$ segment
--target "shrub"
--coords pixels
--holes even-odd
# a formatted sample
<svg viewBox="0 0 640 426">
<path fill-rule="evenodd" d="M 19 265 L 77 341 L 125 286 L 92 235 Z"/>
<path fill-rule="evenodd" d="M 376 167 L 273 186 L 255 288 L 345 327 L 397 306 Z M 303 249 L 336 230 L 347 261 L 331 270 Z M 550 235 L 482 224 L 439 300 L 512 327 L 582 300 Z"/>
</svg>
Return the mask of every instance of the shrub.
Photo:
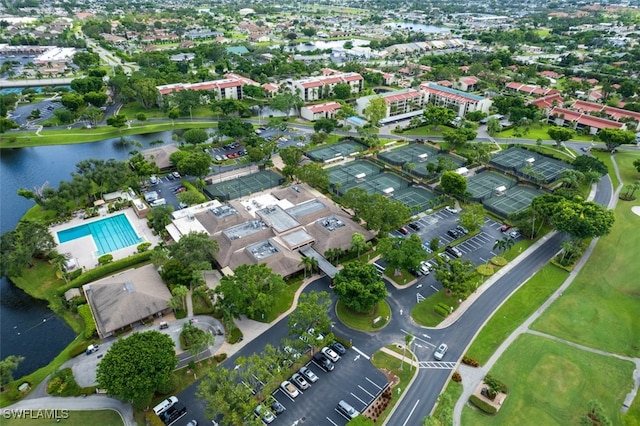
<svg viewBox="0 0 640 426">
<path fill-rule="evenodd" d="M 467 356 L 464 356 L 462 360 L 463 363 L 470 366 L 474 367 L 478 367 L 479 365 L 478 361 L 477 361 L 474 359 Z"/>
<path fill-rule="evenodd" d="M 72 358 L 77 356 L 81 354 L 84 354 L 88 346 L 87 342 L 83 341 L 75 346 L 71 349 L 70 348 L 69 356 Z"/>
<path fill-rule="evenodd" d="M 99 257 L 98 260 L 99 265 L 103 265 L 109 263 L 113 261 L 113 255 L 109 254 L 106 254 Z"/>
<path fill-rule="evenodd" d="M 186 318 L 187 314 L 187 311 L 185 310 L 179 309 L 175 309 L 174 312 L 176 319 L 181 319 Z"/>
<path fill-rule="evenodd" d="M 461 374 L 457 371 L 455 371 L 452 376 L 452 380 L 455 382 L 460 383 L 462 380 Z"/>
<path fill-rule="evenodd" d="M 440 305 L 436 305 L 434 308 L 434 310 L 435 312 L 443 317 L 447 317 L 449 313 L 449 309 L 445 309 L 441 306 Z"/>
<path fill-rule="evenodd" d="M 47 387 L 47 392 L 52 395 L 65 397 L 70 396 L 79 396 L 82 390 L 75 381 L 71 368 L 67 368 L 60 370 L 53 373 L 53 377 L 50 381 Z"/>
<path fill-rule="evenodd" d="M 137 248 L 138 253 L 141 253 L 147 251 L 151 245 L 151 243 L 149 242 L 145 242 L 138 245 Z"/>
<path fill-rule="evenodd" d="M 85 338 L 91 338 L 95 336 L 96 332 L 96 325 L 89 306 L 87 303 L 78 307 L 78 312 L 82 318 L 84 322 L 85 326 L 84 334 Z"/>
<path fill-rule="evenodd" d="M 160 394 L 164 395 L 168 394 L 173 391 L 177 387 L 176 380 L 173 374 L 171 374 L 168 379 L 157 388 L 157 392 Z"/>
<path fill-rule="evenodd" d="M 241 331 L 239 328 L 235 327 L 229 331 L 227 341 L 231 344 L 233 344 L 241 340 L 243 336 Z"/>
<path fill-rule="evenodd" d="M 473 394 L 470 398 L 470 402 L 474 404 L 477 407 L 484 412 L 488 414 L 494 414 L 498 411 L 497 410 L 494 406 L 483 400 L 479 397 Z"/>
<path fill-rule="evenodd" d="M 224 361 L 227 357 L 227 354 L 225 353 L 219 353 L 221 354 L 216 354 L 214 357 L 215 361 L 219 363 Z"/>
<path fill-rule="evenodd" d="M 507 264 L 508 262 L 504 257 L 500 256 L 495 256 L 491 259 L 491 263 L 497 266 L 503 266 Z"/>
<path fill-rule="evenodd" d="M 145 413 L 146 423 L 147 425 L 152 426 L 164 426 L 163 422 L 158 415 L 157 416 L 153 410 L 150 410 Z"/>
</svg>

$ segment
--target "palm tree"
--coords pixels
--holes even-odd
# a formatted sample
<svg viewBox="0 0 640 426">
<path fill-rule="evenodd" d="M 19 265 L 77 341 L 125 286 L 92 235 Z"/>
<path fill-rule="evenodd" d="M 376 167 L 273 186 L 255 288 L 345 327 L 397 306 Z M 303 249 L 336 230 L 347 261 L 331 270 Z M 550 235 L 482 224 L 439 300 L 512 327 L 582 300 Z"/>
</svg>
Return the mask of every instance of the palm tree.
<svg viewBox="0 0 640 426">
<path fill-rule="evenodd" d="M 360 256 L 361 251 L 368 250 L 370 247 L 370 243 L 367 242 L 362 234 L 356 233 L 352 234 L 351 247 L 352 250 L 357 252 L 358 260 Z"/>
<path fill-rule="evenodd" d="M 406 355 L 406 347 L 410 345 L 414 338 L 413 334 L 409 333 L 407 333 L 404 338 L 403 355 L 403 357 L 400 369 L 401 371 L 403 368 L 403 366 Z"/>
<path fill-rule="evenodd" d="M 306 280 L 306 276 L 307 270 L 312 271 L 318 265 L 318 261 L 315 258 L 311 257 L 303 257 L 299 265 L 302 265 L 304 268 L 304 277 Z"/>
<path fill-rule="evenodd" d="M 505 242 L 504 239 L 500 239 L 495 241 L 493 246 L 492 249 L 493 250 L 497 252 L 504 249 Z"/>
</svg>

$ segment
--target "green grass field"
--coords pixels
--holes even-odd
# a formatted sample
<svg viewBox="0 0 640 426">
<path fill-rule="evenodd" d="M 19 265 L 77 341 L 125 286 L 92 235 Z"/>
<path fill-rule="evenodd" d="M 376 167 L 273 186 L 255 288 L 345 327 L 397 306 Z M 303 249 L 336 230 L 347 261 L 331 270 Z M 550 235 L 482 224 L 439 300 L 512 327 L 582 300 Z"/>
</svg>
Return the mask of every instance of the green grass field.
<svg viewBox="0 0 640 426">
<path fill-rule="evenodd" d="M 391 316 L 391 312 L 389 304 L 385 300 L 381 300 L 377 305 L 373 313 L 367 314 L 360 314 L 346 307 L 344 303 L 337 302 L 336 307 L 336 313 L 341 322 L 353 329 L 367 331 L 374 331 L 378 330 L 388 323 L 388 320 Z M 374 326 L 373 324 L 373 320 L 379 317 L 383 318 Z"/>
<path fill-rule="evenodd" d="M 639 203 L 619 200 L 615 211 L 616 220 L 610 234 L 600 239 L 590 259 L 570 287 L 564 293 L 533 325 L 534 329 L 594 348 L 629 356 L 640 357 L 640 322 L 637 317 L 640 310 L 640 264 L 638 260 L 640 256 L 640 217 L 631 212 L 631 207 Z M 631 154 L 616 154 L 616 160 L 620 168 L 623 181 L 629 182 L 632 177 L 638 178 L 638 174 L 632 167 L 632 161 L 640 156 Z"/>
<path fill-rule="evenodd" d="M 9 419 L 4 415 L 0 423 L 4 426 L 50 426 L 63 424 L 72 425 L 112 426 L 124 424 L 118 412 L 112 410 L 74 411 L 66 411 L 66 419 L 60 410 L 56 411 L 44 411 L 33 410 L 27 414 L 33 416 L 30 418 L 14 419 L 16 418 Z M 55 418 L 56 414 L 61 418 L 58 422 Z M 43 418 L 45 417 L 55 417 L 53 418 Z M 38 417 L 39 413 L 42 418 Z"/>
<path fill-rule="evenodd" d="M 455 298 L 446 295 L 444 291 L 439 291 L 426 299 L 415 305 L 411 312 L 412 317 L 420 326 L 434 327 L 441 323 L 445 318 L 435 312 L 434 307 L 441 302 L 451 306 L 458 307 Z"/>
<path fill-rule="evenodd" d="M 385 411 L 378 419 L 378 424 L 382 424 L 391 411 L 394 405 L 398 402 L 400 397 L 405 391 L 409 382 L 413 375 L 417 373 L 417 369 L 413 368 L 407 368 L 408 364 L 403 362 L 402 360 L 398 358 L 385 353 L 381 351 L 377 351 L 371 358 L 371 362 L 376 368 L 387 370 L 396 375 L 400 379 L 398 383 L 394 388 L 393 397 L 389 406 Z M 399 393 L 395 390 L 399 388 Z"/>
<path fill-rule="evenodd" d="M 527 318 L 562 284 L 569 274 L 550 264 L 543 268 L 528 281 L 499 308 L 488 321 L 474 340 L 466 355 L 476 360 L 484 365 L 504 340 Z"/>
<path fill-rule="evenodd" d="M 526 334 L 519 337 L 508 349 L 492 369 L 490 374 L 505 383 L 509 390 L 507 398 L 498 414 L 494 416 L 487 416 L 466 405 L 463 411 L 462 425 L 546 425 L 580 425 L 580 417 L 587 412 L 589 400 L 597 400 L 602 406 L 606 415 L 615 426 L 621 424 L 621 413 L 619 408 L 632 386 L 633 363 L 612 357 L 598 355 L 569 346 L 565 344 L 541 337 Z"/>
</svg>

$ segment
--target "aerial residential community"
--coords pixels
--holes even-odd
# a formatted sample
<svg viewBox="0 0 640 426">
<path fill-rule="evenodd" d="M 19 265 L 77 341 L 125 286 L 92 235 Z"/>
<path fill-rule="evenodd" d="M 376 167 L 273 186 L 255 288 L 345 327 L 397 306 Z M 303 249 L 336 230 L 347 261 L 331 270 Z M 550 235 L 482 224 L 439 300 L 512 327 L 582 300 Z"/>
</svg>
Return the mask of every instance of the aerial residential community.
<svg viewBox="0 0 640 426">
<path fill-rule="evenodd" d="M 69 2 L 26 0 L 0 4 L 0 423 L 8 425 L 65 423 L 75 425 L 419 425 L 640 425 L 640 201 L 640 6 L 639 2 L 406 2 L 389 0 L 294 2 Z"/>
</svg>

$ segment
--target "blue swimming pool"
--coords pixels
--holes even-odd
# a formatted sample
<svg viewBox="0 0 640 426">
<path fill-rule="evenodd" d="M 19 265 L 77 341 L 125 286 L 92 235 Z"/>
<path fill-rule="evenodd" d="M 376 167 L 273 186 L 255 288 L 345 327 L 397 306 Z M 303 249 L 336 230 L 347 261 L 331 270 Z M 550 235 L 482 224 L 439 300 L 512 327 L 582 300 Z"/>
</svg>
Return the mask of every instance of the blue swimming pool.
<svg viewBox="0 0 640 426">
<path fill-rule="evenodd" d="M 99 255 L 106 254 L 129 246 L 138 244 L 142 241 L 136 234 L 129 221 L 124 214 L 114 216 L 96 221 L 71 228 L 57 232 L 58 238 L 61 243 L 87 236 L 92 236 L 98 248 Z"/>
</svg>

